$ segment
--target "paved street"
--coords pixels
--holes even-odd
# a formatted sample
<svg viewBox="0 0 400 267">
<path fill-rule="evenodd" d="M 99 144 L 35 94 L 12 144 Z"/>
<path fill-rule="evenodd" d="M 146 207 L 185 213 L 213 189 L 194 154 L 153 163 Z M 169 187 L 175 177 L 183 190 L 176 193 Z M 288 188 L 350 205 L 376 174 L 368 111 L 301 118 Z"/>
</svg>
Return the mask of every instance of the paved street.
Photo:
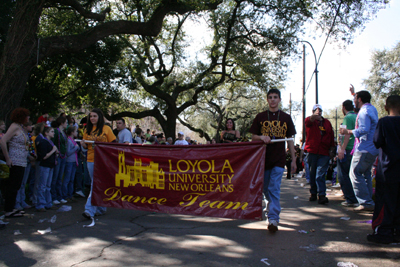
<svg viewBox="0 0 400 267">
<path fill-rule="evenodd" d="M 324 206 L 308 200 L 308 186 L 301 187 L 306 182 L 302 177 L 282 181 L 282 210 L 279 231 L 273 235 L 268 232 L 264 221 L 250 221 L 162 214 L 128 210 L 109 209 L 105 216 L 96 217 L 96 225 L 91 228 L 83 228 L 91 222 L 81 216 L 85 200 L 81 198 L 77 203 L 67 204 L 72 206 L 72 210 L 68 212 L 49 211 L 42 214 L 28 209 L 27 214 L 35 215 L 22 218 L 6 219 L 9 223 L 5 229 L 0 231 L 0 266 L 75 266 L 79 267 L 100 266 L 288 266 L 338 266 L 338 262 L 350 262 L 358 266 L 400 266 L 400 244 L 380 245 L 372 244 L 366 241 L 366 234 L 371 233 L 371 214 L 357 214 L 339 204 L 343 201 L 338 189 L 331 189 L 328 196 L 330 203 Z M 48 221 L 39 223 L 40 219 L 50 219 L 53 215 L 57 216 L 55 224 Z M 44 230 L 51 226 L 51 233 L 40 235 L 36 230 Z M 13 235 L 16 230 L 20 231 L 21 235 Z"/>
</svg>

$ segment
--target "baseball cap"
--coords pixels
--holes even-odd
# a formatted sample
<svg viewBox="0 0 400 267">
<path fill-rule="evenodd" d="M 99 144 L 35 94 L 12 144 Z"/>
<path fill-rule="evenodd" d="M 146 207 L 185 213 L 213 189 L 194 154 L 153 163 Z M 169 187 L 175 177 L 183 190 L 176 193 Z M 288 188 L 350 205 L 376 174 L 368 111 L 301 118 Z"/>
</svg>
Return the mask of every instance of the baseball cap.
<svg viewBox="0 0 400 267">
<path fill-rule="evenodd" d="M 321 105 L 317 104 L 314 105 L 312 110 L 314 111 L 318 108 L 322 111 L 323 110 Z"/>
<path fill-rule="evenodd" d="M 185 134 L 181 131 L 177 133 L 179 134 L 177 135 L 183 135 Z"/>
</svg>

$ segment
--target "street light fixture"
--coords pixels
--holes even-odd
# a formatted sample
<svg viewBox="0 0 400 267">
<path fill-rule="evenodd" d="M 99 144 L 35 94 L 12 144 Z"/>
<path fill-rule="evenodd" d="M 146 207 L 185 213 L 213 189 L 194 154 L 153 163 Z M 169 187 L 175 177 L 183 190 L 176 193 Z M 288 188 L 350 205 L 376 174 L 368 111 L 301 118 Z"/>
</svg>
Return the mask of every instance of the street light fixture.
<svg viewBox="0 0 400 267">
<path fill-rule="evenodd" d="M 318 64 L 316 54 L 314 49 L 310 42 L 302 40 L 300 40 L 300 42 L 307 43 L 312 49 L 314 55 L 315 61 L 315 71 L 314 69 L 315 77 L 316 94 L 316 104 L 318 104 Z"/>
<path fill-rule="evenodd" d="M 305 112 L 306 114 L 305 108 L 306 102 L 305 98 L 306 90 L 305 85 L 306 87 L 305 80 L 305 45 L 303 45 L 303 114 L 302 137 L 303 143 L 305 142 L 306 138 L 305 119 Z M 318 64 L 316 54 L 314 49 L 310 42 L 302 40 L 300 40 L 300 42 L 307 43 L 311 48 L 313 52 L 315 61 L 315 68 L 314 72 L 315 74 L 316 94 L 316 104 L 318 104 L 318 68 L 317 70 Z"/>
</svg>

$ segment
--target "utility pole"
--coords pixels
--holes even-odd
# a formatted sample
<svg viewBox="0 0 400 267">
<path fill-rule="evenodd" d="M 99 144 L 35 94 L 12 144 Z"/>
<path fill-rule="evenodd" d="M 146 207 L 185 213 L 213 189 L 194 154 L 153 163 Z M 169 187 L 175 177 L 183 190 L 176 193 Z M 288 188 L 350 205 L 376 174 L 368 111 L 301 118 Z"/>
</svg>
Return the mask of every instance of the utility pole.
<svg viewBox="0 0 400 267">
<path fill-rule="evenodd" d="M 335 124 L 336 126 L 335 131 L 336 135 L 335 136 L 335 140 L 337 140 L 338 129 L 337 128 L 337 108 L 336 111 Z"/>
<path fill-rule="evenodd" d="M 306 115 L 306 103 L 305 92 L 306 88 L 305 71 L 305 60 L 306 62 L 305 53 L 305 46 L 303 43 L 303 94 L 302 103 L 303 101 L 302 110 L 302 140 L 304 144 L 306 137 L 305 121 Z"/>
</svg>

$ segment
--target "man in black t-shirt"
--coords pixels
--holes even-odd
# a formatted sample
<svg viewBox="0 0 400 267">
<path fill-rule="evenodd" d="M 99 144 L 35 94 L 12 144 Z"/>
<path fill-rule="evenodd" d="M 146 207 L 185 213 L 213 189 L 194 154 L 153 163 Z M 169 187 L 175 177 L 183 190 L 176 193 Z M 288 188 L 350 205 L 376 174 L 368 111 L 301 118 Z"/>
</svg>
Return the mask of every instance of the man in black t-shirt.
<svg viewBox="0 0 400 267">
<path fill-rule="evenodd" d="M 271 232 L 275 232 L 278 230 L 279 216 L 281 210 L 280 203 L 280 186 L 286 160 L 285 143 L 283 142 L 270 143 L 272 139 L 283 139 L 295 135 L 296 131 L 292 120 L 289 114 L 279 110 L 279 105 L 281 101 L 280 91 L 277 89 L 270 89 L 267 94 L 267 100 L 270 108 L 266 111 L 258 114 L 254 120 L 250 130 L 252 134 L 252 140 L 257 141 L 261 140 L 267 144 L 265 161 L 264 184 L 264 194 L 268 202 L 269 208 L 267 216 L 268 222 L 268 230 Z M 296 160 L 293 140 L 288 142 L 289 150 L 292 158 L 291 169 L 292 174 L 296 169 Z"/>
<path fill-rule="evenodd" d="M 375 147 L 379 149 L 379 157 L 376 175 L 375 204 L 374 212 L 372 220 L 372 224 L 373 234 L 367 235 L 367 240 L 371 242 L 388 244 L 393 242 L 400 243 L 400 152 L 400 95 L 392 95 L 387 98 L 385 108 L 389 115 L 379 119 L 374 135 L 373 140 Z"/>
</svg>

